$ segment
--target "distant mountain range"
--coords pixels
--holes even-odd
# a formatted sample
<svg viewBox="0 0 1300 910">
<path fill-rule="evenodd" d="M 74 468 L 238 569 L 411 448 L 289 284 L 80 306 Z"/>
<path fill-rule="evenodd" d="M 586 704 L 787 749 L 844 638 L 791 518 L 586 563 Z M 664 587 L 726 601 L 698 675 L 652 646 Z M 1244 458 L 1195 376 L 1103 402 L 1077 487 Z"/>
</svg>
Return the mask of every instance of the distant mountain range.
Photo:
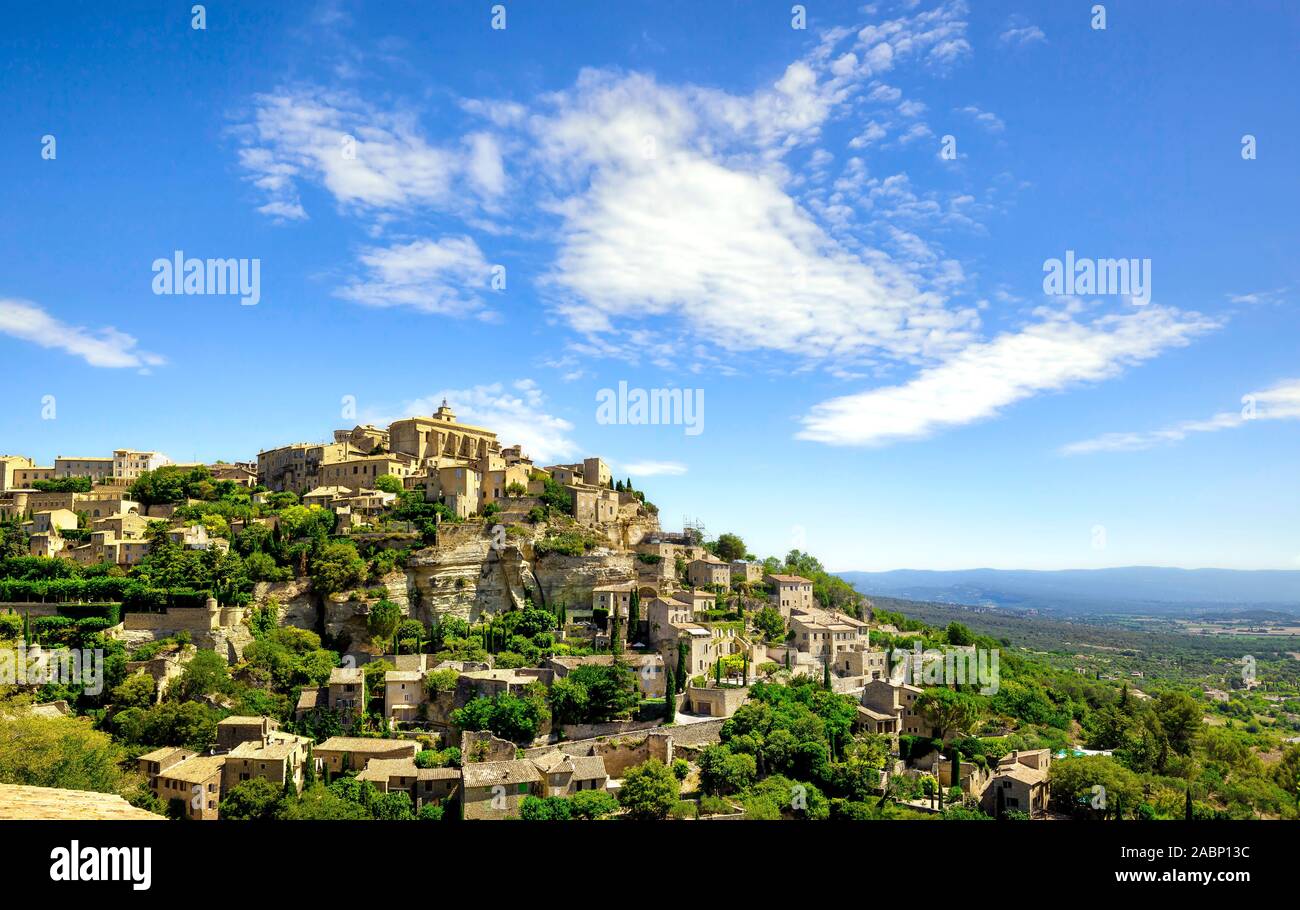
<svg viewBox="0 0 1300 910">
<path fill-rule="evenodd" d="M 950 571 L 902 570 L 883 572 L 845 572 L 837 573 L 864 594 L 918 600 L 1009 609 L 1032 609 L 1060 613 L 1128 613 L 1132 612 L 1201 614 L 1210 610 L 1269 609 L 1300 615 L 1300 571 L 1270 570 L 1181 569 L 1137 566 L 1105 569 L 1045 571 L 978 569 Z"/>
</svg>

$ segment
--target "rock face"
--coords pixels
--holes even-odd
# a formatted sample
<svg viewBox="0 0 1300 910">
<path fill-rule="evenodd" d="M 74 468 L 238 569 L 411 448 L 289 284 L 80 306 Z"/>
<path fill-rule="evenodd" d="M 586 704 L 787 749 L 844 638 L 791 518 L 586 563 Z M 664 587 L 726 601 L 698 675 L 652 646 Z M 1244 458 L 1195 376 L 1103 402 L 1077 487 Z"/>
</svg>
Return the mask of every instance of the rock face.
<svg viewBox="0 0 1300 910">
<path fill-rule="evenodd" d="M 557 554 L 549 554 L 535 561 L 532 570 L 542 590 L 542 604 L 551 609 L 561 602 L 571 607 L 578 605 L 589 609 L 592 598 L 592 589 L 596 586 L 626 582 L 636 577 L 633 554 L 606 549 L 597 549 L 583 556 L 574 557 Z"/>
<path fill-rule="evenodd" d="M 399 604 L 404 614 L 428 624 L 450 615 L 471 622 L 524 606 L 527 598 L 540 607 L 553 609 L 559 604 L 589 607 L 594 586 L 628 581 L 638 577 L 634 554 L 616 545 L 576 557 L 552 554 L 537 559 L 533 545 L 546 531 L 545 525 L 514 523 L 494 533 L 492 523 L 471 520 L 441 527 L 437 544 L 411 553 L 405 571 L 394 572 L 381 581 L 389 599 Z M 307 579 L 257 585 L 253 598 L 260 606 L 273 596 L 280 603 L 280 624 L 323 631 L 332 636 L 346 635 L 354 642 L 368 642 L 367 620 L 374 584 L 367 585 L 365 590 L 333 594 L 323 598 L 313 592 Z M 634 542 L 659 527 L 655 516 L 643 514 L 620 524 L 619 533 Z"/>
<path fill-rule="evenodd" d="M 369 641 L 368 620 L 370 604 L 383 597 L 397 604 L 404 616 L 412 615 L 412 592 L 411 583 L 407 573 L 400 571 L 395 571 L 383 577 L 379 583 L 370 585 L 363 590 L 336 593 L 323 597 L 324 627 L 326 634 L 336 637 L 345 637 L 355 644 Z M 383 588 L 385 593 L 376 592 L 376 588 Z"/>
<path fill-rule="evenodd" d="M 314 631 L 318 627 L 320 615 L 318 600 L 312 591 L 310 581 L 304 578 L 283 582 L 259 582 L 254 586 L 253 597 L 255 606 L 262 607 L 273 597 L 279 605 L 277 620 L 279 625 L 287 625 Z"/>
</svg>

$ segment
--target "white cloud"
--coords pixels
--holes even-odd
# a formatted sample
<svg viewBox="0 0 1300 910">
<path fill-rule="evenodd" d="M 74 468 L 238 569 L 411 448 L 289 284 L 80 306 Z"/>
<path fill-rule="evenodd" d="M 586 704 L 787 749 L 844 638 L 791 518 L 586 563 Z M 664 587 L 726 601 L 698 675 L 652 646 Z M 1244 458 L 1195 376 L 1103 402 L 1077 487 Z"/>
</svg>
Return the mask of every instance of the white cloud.
<svg viewBox="0 0 1300 910">
<path fill-rule="evenodd" d="M 994 417 L 1006 406 L 1036 394 L 1059 390 L 1081 382 L 1098 381 L 1118 375 L 1127 367 L 1152 358 L 1168 347 L 1185 345 L 1194 336 L 1215 327 L 1215 323 L 1195 313 L 1182 313 L 1172 308 L 1149 306 L 1132 314 L 1103 316 L 1086 325 L 1064 315 L 1050 316 L 1015 333 L 1004 334 L 991 341 L 974 344 L 942 364 L 923 370 L 909 383 L 852 394 L 817 404 L 805 418 L 798 438 L 837 445 L 881 445 L 895 440 L 922 438 L 940 430 Z"/>
<path fill-rule="evenodd" d="M 990 132 L 1003 132 L 1005 124 L 1000 117 L 990 112 L 984 111 L 974 105 L 967 105 L 955 110 L 970 116 L 980 125 Z"/>
<path fill-rule="evenodd" d="M 267 203 L 258 210 L 280 219 L 296 220 L 308 217 L 299 195 L 299 183 L 306 181 L 325 187 L 343 207 L 367 210 L 403 210 L 418 206 L 457 211 L 469 210 L 473 201 L 461 189 L 466 183 L 477 191 L 477 201 L 491 200 L 504 190 L 505 180 L 495 139 L 485 132 L 468 136 L 462 146 L 438 146 L 425 139 L 416 117 L 409 112 L 377 109 L 348 94 L 315 88 L 293 88 L 255 96 L 250 120 L 235 131 L 243 145 L 238 156 L 252 183 L 267 196 Z"/>
<path fill-rule="evenodd" d="M 688 469 L 685 464 L 674 461 L 643 461 L 622 465 L 623 472 L 636 477 L 667 476 L 678 476 L 686 474 Z"/>
<path fill-rule="evenodd" d="M 28 301 L 10 298 L 0 298 L 0 333 L 50 349 L 55 349 L 83 359 L 90 366 L 108 368 L 135 368 L 143 372 L 166 363 L 166 359 L 160 355 L 139 349 L 137 339 L 112 327 L 108 327 L 92 330 L 62 322 L 35 304 Z"/>
<path fill-rule="evenodd" d="M 579 455 L 579 445 L 568 435 L 573 429 L 573 423 L 545 412 L 546 398 L 534 381 L 527 379 L 517 381 L 507 390 L 500 382 L 463 389 L 446 389 L 429 396 L 409 402 L 402 408 L 402 417 L 433 413 L 445 399 L 462 423 L 489 427 L 497 433 L 502 445 L 522 444 L 524 452 L 540 464 L 549 464 Z"/>
<path fill-rule="evenodd" d="M 1194 434 L 1214 432 L 1242 427 L 1256 420 L 1300 420 L 1300 379 L 1288 379 L 1262 391 L 1252 392 L 1242 398 L 1241 410 L 1220 412 L 1206 419 L 1184 421 L 1152 431 L 1109 433 L 1062 447 L 1061 453 L 1069 455 L 1116 451 L 1136 451 L 1179 442 Z"/>
<path fill-rule="evenodd" d="M 1228 298 L 1231 303 L 1257 305 L 1257 304 L 1276 305 L 1285 302 L 1289 294 L 1289 288 L 1285 287 L 1241 294 L 1229 294 Z"/>
<path fill-rule="evenodd" d="M 1004 44 L 1021 47 L 1039 42 L 1046 42 L 1046 36 L 1042 29 L 1035 25 L 1026 23 L 1017 17 L 1012 18 L 999 36 L 999 41 Z"/>
<path fill-rule="evenodd" d="M 942 297 L 919 287 L 911 274 L 879 252 L 858 256 L 835 241 L 783 187 L 784 173 L 764 151 L 787 146 L 779 131 L 794 139 L 816 129 L 818 114 L 779 113 L 762 92 L 747 100 L 700 90 L 665 88 L 644 76 L 587 71 L 574 91 L 551 97 L 555 114 L 534 120 L 543 165 L 567 191 L 554 208 L 561 218 L 556 261 L 547 281 L 551 306 L 581 333 L 614 335 L 638 320 L 677 318 L 684 330 L 728 350 L 767 349 L 811 357 L 866 356 L 876 351 L 907 358 L 947 353 L 969 342 L 976 322 L 971 309 L 949 309 Z M 799 77 L 799 92 L 811 98 L 825 98 L 828 92 Z"/>
<path fill-rule="evenodd" d="M 368 272 L 365 277 L 355 277 L 334 292 L 336 296 L 369 306 L 382 307 L 409 307 L 423 312 L 448 315 L 483 314 L 484 305 L 479 295 L 490 283 L 490 267 L 476 243 L 468 236 L 449 236 L 437 240 L 423 239 L 387 247 L 369 247 L 358 257 Z"/>
</svg>

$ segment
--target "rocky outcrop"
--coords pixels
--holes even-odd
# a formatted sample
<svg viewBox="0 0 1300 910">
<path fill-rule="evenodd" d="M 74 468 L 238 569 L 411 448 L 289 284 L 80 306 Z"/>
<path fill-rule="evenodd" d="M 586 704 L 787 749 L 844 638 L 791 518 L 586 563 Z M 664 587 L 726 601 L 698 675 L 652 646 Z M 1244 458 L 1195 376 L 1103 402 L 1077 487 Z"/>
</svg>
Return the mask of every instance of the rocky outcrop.
<svg viewBox="0 0 1300 910">
<path fill-rule="evenodd" d="M 378 583 L 369 585 L 362 589 L 331 594 L 322 599 L 324 629 L 327 635 L 348 640 L 355 647 L 369 642 L 368 618 L 371 604 L 385 598 L 397 604 L 404 616 L 412 616 L 412 585 L 407 572 L 395 571 L 385 576 Z"/>
<path fill-rule="evenodd" d="M 549 554 L 533 562 L 533 572 L 542 592 L 542 603 L 549 609 L 562 602 L 569 606 L 590 607 L 593 588 L 600 585 L 622 583 L 636 578 L 633 554 L 606 549 L 598 549 L 577 557 L 555 554 Z"/>
<path fill-rule="evenodd" d="M 273 598 L 278 605 L 277 620 L 279 625 L 286 625 L 314 631 L 318 628 L 320 618 L 318 600 L 308 579 L 303 578 L 284 582 L 260 582 L 254 585 L 253 602 L 256 607 L 263 607 Z"/>
</svg>

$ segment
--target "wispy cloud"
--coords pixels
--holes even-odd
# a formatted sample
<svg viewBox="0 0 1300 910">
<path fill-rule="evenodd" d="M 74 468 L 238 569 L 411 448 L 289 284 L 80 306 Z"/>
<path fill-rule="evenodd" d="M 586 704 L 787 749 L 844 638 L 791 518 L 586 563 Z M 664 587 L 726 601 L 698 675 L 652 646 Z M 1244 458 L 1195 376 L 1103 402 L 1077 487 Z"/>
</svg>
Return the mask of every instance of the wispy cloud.
<svg viewBox="0 0 1300 910">
<path fill-rule="evenodd" d="M 167 362 L 163 356 L 140 349 L 136 338 L 112 327 L 89 329 L 64 323 L 30 301 L 0 297 L 0 333 L 50 349 L 59 350 L 82 359 L 90 366 L 108 368 L 134 368 L 143 372 Z"/>
<path fill-rule="evenodd" d="M 342 207 L 370 212 L 397 211 L 419 207 L 462 212 L 502 194 L 506 181 L 499 148 L 492 134 L 477 132 L 441 145 L 427 140 L 416 115 L 408 110 L 377 108 L 348 93 L 312 87 L 294 87 L 255 96 L 248 120 L 234 130 L 242 146 L 238 155 L 249 179 L 267 198 L 259 211 L 282 220 L 300 220 L 309 217 L 300 197 L 300 183 L 322 185 Z"/>
<path fill-rule="evenodd" d="M 474 240 L 467 236 L 450 236 L 435 240 L 423 239 L 387 247 L 370 247 L 358 256 L 367 271 L 364 277 L 354 277 L 343 287 L 335 291 L 335 295 L 367 306 L 384 307 L 408 307 L 427 313 L 450 315 L 486 314 L 486 308 L 479 294 L 489 286 L 490 267 Z"/>
<path fill-rule="evenodd" d="M 1287 287 L 1281 287 L 1272 289 L 1240 294 L 1229 294 L 1228 298 L 1231 303 L 1238 304 L 1261 305 L 1275 305 L 1285 302 L 1291 289 Z"/>
<path fill-rule="evenodd" d="M 816 405 L 802 420 L 804 426 L 796 438 L 838 445 L 880 445 L 899 440 L 921 438 L 947 428 L 992 418 L 1008 405 L 1037 394 L 1064 389 L 1074 384 L 1111 378 L 1133 365 L 1152 358 L 1168 347 L 1186 345 L 1191 338 L 1216 326 L 1211 319 L 1165 307 L 1150 306 L 1129 315 L 1107 315 L 1085 324 L 1063 314 L 987 342 L 972 345 L 944 363 L 924 370 L 908 383 L 835 398 Z"/>
<path fill-rule="evenodd" d="M 1024 17 L 1019 15 L 1010 17 L 999 36 L 999 41 L 1003 44 L 1020 47 L 1040 42 L 1046 43 L 1047 38 L 1043 30 L 1038 26 L 1028 22 Z"/>
<path fill-rule="evenodd" d="M 1206 419 L 1184 421 L 1152 431 L 1109 433 L 1062 447 L 1061 453 L 1068 455 L 1086 454 L 1098 452 L 1137 451 L 1180 442 L 1192 435 L 1238 428 L 1257 420 L 1300 420 L 1300 379 L 1288 379 L 1262 391 L 1253 392 L 1241 397 L 1241 410 L 1220 412 Z"/>
<path fill-rule="evenodd" d="M 546 412 L 547 398 L 533 379 L 519 379 L 506 388 L 501 382 L 461 389 L 446 389 L 406 403 L 398 416 L 409 416 L 433 413 L 445 399 L 462 423 L 489 427 L 495 431 L 503 445 L 522 444 L 525 452 L 537 462 L 546 464 L 580 455 L 580 446 L 569 436 L 574 427 L 570 421 Z"/>
<path fill-rule="evenodd" d="M 993 133 L 1001 133 L 1005 128 L 1005 122 L 995 114 L 985 111 L 974 105 L 967 105 L 954 110 L 972 117 L 980 126 Z"/>
</svg>

